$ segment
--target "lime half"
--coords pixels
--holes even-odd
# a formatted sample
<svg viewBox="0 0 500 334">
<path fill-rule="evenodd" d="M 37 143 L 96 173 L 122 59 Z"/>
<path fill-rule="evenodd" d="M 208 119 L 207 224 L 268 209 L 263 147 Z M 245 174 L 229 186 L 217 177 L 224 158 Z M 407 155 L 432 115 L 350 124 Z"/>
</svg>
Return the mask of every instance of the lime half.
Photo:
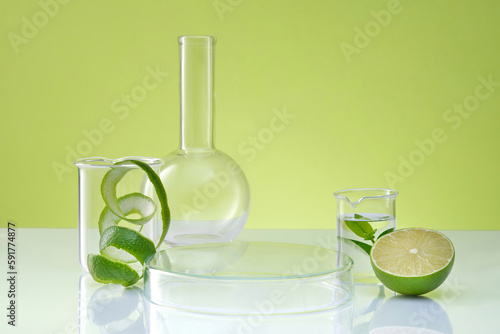
<svg viewBox="0 0 500 334">
<path fill-rule="evenodd" d="M 432 291 L 443 283 L 451 271 L 454 262 L 455 252 L 452 242 L 440 232 L 422 228 L 409 228 L 392 232 L 378 239 L 372 248 L 370 256 L 373 269 L 376 275 L 385 286 L 398 293 L 410 295 L 419 295 Z"/>
</svg>

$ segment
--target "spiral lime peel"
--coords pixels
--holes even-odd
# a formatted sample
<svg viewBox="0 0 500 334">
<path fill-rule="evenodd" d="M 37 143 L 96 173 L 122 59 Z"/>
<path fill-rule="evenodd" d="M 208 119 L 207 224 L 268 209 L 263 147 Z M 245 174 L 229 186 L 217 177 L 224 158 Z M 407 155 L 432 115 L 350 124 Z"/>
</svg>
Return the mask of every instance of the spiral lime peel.
<svg viewBox="0 0 500 334">
<path fill-rule="evenodd" d="M 135 160 L 125 160 L 115 164 L 117 168 L 112 169 L 104 176 L 101 186 L 101 193 L 106 206 L 99 217 L 100 245 L 100 254 L 89 254 L 87 261 L 90 274 L 97 282 L 121 284 L 127 286 L 135 284 L 141 277 L 128 263 L 139 261 L 142 265 L 149 256 L 153 255 L 163 242 L 169 229 L 170 221 L 170 211 L 168 205 L 166 192 L 160 179 L 151 167 L 143 162 Z M 157 210 L 152 199 L 140 193 L 133 193 L 117 198 L 116 193 L 117 185 L 132 168 L 118 165 L 131 164 L 136 165 L 145 172 L 154 187 L 161 206 L 162 232 L 157 245 L 138 231 L 122 226 L 118 226 L 119 222 L 123 220 L 136 225 L 143 225 L 149 222 Z M 134 220 L 126 216 L 134 213 L 138 214 L 142 217 Z"/>
<path fill-rule="evenodd" d="M 150 219 L 133 220 L 132 223 L 138 225 L 144 225 L 150 220 L 156 211 L 156 206 L 151 198 L 140 193 L 131 193 L 118 198 L 118 206 L 125 217 L 132 214 L 138 214 L 142 217 L 146 217 Z M 99 232 L 100 234 L 109 227 L 117 225 L 123 218 L 115 214 L 107 205 L 102 212 L 99 219 Z M 131 219 L 126 221 L 131 222 Z"/>
</svg>

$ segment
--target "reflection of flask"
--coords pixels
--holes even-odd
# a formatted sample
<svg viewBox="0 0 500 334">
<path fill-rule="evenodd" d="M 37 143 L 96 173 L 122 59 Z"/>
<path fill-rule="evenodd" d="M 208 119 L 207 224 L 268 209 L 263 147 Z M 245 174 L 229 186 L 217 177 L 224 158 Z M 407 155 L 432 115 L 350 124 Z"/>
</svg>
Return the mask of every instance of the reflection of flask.
<svg viewBox="0 0 500 334">
<path fill-rule="evenodd" d="M 181 245 L 210 242 L 230 241 L 240 232 L 247 220 L 250 206 L 250 193 L 248 183 L 243 173 L 236 163 L 228 156 L 214 148 L 212 139 L 214 102 L 213 81 L 215 38 L 210 36 L 184 36 L 179 38 L 181 65 L 181 148 L 165 156 L 165 164 L 160 175 L 167 192 L 172 219 L 166 242 L 176 245 Z"/>
</svg>

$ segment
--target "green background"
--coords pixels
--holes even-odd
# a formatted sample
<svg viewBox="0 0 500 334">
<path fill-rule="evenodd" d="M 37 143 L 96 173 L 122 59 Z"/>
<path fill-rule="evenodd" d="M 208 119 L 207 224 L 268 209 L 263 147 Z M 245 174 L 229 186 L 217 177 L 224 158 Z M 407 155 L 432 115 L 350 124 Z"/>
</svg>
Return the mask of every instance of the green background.
<svg viewBox="0 0 500 334">
<path fill-rule="evenodd" d="M 0 3 L 1 124 L 0 221 L 15 220 L 19 227 L 77 227 L 77 169 L 66 162 L 77 158 L 67 152 L 74 151 L 80 156 L 104 156 L 113 158 L 130 155 L 162 157 L 179 146 L 178 36 L 192 34 L 217 35 L 215 141 L 218 148 L 232 156 L 244 170 L 252 188 L 252 206 L 247 228 L 335 228 L 336 207 L 333 191 L 358 187 L 393 187 L 401 193 L 397 199 L 398 227 L 421 226 L 438 229 L 498 229 L 499 203 L 500 86 L 495 82 L 500 82 L 500 3 L 490 0 L 469 2 L 420 0 L 382 1 L 266 1 L 262 0 L 104 1 L 6 1 Z M 112 104 L 141 85 L 150 68 L 163 73 L 157 86 L 128 113 L 115 111 Z M 98 129 L 103 119 L 109 130 L 89 147 L 84 132 Z M 269 128 L 277 112 L 290 114 L 287 125 L 269 135 Z M 449 109 L 464 104 L 472 111 L 461 114 Z M 257 149 L 251 145 L 252 136 L 259 140 Z M 486 87 L 479 78 L 495 83 Z"/>
</svg>

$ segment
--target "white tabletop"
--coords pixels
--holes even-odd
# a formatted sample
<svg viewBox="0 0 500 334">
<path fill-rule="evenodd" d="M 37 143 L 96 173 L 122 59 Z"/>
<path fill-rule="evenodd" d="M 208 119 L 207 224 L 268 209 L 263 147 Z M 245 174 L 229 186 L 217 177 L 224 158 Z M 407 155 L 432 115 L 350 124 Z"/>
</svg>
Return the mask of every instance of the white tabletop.
<svg viewBox="0 0 500 334">
<path fill-rule="evenodd" d="M 126 290 L 120 286 L 96 284 L 88 275 L 83 273 L 78 262 L 78 231 L 74 229 L 17 229 L 15 242 L 16 248 L 16 285 L 15 289 L 16 327 L 9 326 L 7 314 L 10 301 L 14 299 L 8 297 L 10 288 L 7 261 L 8 243 L 6 229 L 0 229 L 0 262 L 4 277 L 0 281 L 0 304 L 2 311 L 0 333 L 86 334 L 95 333 L 173 333 L 178 334 L 202 332 L 227 334 L 268 333 L 344 333 L 361 334 L 424 333 L 428 334 L 447 333 L 496 333 L 500 327 L 500 249 L 497 245 L 500 238 L 500 231 L 443 231 L 453 241 L 456 251 L 456 261 L 452 272 L 445 283 L 436 290 L 420 298 L 396 296 L 389 290 L 378 286 L 355 286 L 355 300 L 341 309 L 303 316 L 249 318 L 244 316 L 209 316 L 169 310 L 153 305 L 142 295 L 141 285 Z M 335 240 L 336 230 L 245 230 L 237 237 L 238 241 L 266 241 L 287 242 L 320 245 L 326 240 Z"/>
</svg>

